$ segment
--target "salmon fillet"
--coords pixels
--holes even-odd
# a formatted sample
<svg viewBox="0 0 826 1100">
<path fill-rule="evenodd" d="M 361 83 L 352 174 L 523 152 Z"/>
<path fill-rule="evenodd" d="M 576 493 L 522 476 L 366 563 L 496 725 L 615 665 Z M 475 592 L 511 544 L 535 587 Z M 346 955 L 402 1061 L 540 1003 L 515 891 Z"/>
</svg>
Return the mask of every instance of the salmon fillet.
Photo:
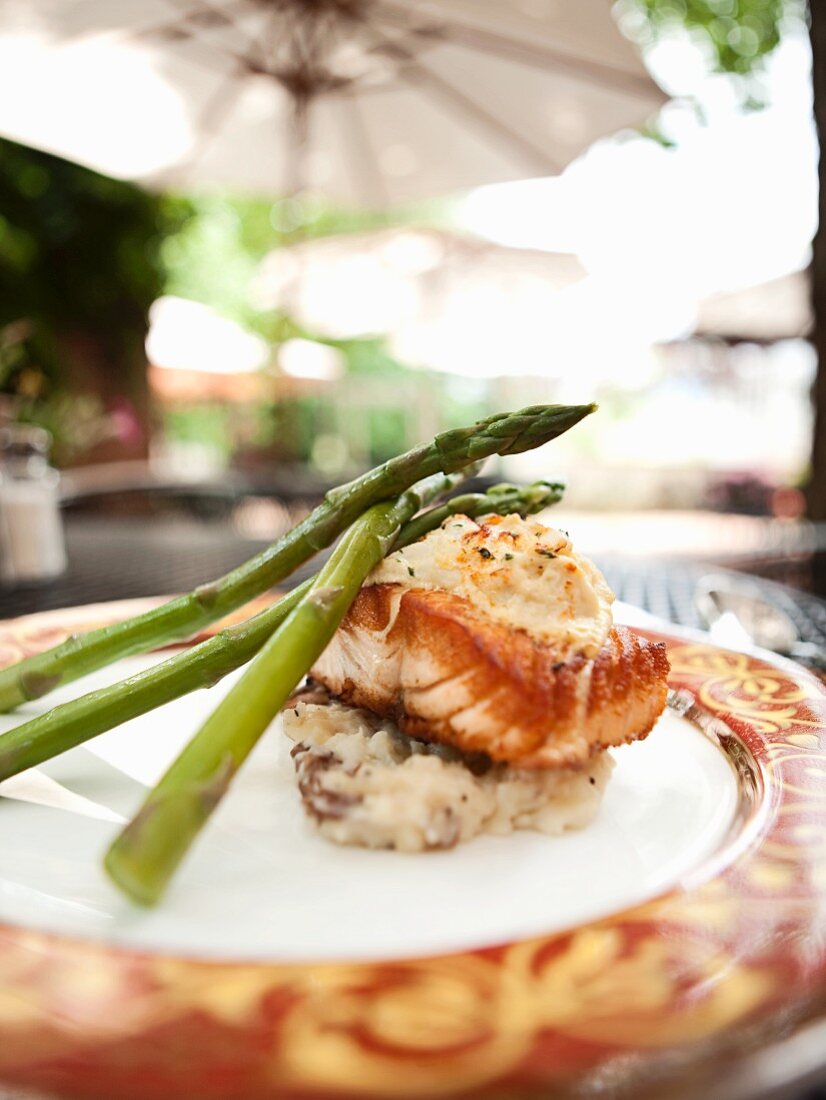
<svg viewBox="0 0 826 1100">
<path fill-rule="evenodd" d="M 594 659 L 577 656 L 560 662 L 548 645 L 489 617 L 464 598 L 440 589 L 406 588 L 397 584 L 376 584 L 363 588 L 331 643 L 313 669 L 312 676 L 345 702 L 393 719 L 405 734 L 527 768 L 567 768 L 581 766 L 603 749 L 646 737 L 664 708 L 669 667 L 664 644 L 649 641 L 623 627 L 615 627 Z"/>
</svg>

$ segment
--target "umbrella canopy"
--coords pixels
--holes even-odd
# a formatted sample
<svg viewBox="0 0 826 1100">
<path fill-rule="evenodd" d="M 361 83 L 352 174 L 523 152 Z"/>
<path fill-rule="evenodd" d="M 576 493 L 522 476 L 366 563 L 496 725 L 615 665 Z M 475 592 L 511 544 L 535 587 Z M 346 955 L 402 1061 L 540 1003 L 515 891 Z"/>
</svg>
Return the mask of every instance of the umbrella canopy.
<svg viewBox="0 0 826 1100">
<path fill-rule="evenodd" d="M 507 248 L 456 232 L 422 227 L 406 227 L 335 235 L 276 249 L 264 259 L 252 290 L 257 305 L 264 309 L 281 309 L 310 330 L 335 339 L 398 332 L 406 329 L 443 324 L 450 314 L 476 308 L 480 324 L 484 317 L 483 296 L 488 296 L 501 313 L 507 299 L 531 299 L 531 305 L 547 306 L 549 294 L 584 279 L 586 272 L 574 255 Z"/>
<path fill-rule="evenodd" d="M 411 365 L 479 377 L 537 373 L 545 374 L 558 343 L 558 315 L 566 311 L 559 293 L 581 282 L 587 274 L 574 255 L 513 249 L 491 244 L 463 234 L 427 228 L 409 227 L 327 237 L 272 251 L 263 262 L 253 289 L 256 304 L 265 309 L 281 309 L 315 333 L 337 339 L 382 333 L 387 336 L 389 351 Z"/>
<path fill-rule="evenodd" d="M 713 295 L 700 303 L 694 335 L 701 338 L 717 339 L 733 343 L 754 341 L 769 343 L 786 339 L 803 338 L 811 334 L 813 323 L 809 274 L 804 271 L 798 271 L 761 284 L 734 291 Z"/>
<path fill-rule="evenodd" d="M 643 122 L 665 100 L 611 16 L 611 0 L 526 0 L 507 4 L 494 0 L 77 0 L 5 0 L 0 31 L 0 133 L 82 162 L 110 174 L 176 184 L 219 183 L 278 194 L 308 187 L 344 201 L 376 206 L 446 193 L 488 182 L 556 173 L 597 138 Z"/>
</svg>

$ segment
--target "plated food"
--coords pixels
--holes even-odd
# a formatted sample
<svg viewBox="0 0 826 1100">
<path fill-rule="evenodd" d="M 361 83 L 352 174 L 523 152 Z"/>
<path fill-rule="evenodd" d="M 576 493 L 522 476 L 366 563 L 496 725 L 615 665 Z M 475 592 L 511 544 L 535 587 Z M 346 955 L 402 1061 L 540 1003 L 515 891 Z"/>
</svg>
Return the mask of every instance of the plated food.
<svg viewBox="0 0 826 1100">
<path fill-rule="evenodd" d="M 647 736 L 665 706 L 668 663 L 664 646 L 611 623 L 613 595 L 597 567 L 576 551 L 566 533 L 518 515 L 471 517 L 458 513 L 414 543 L 390 554 L 373 570 L 310 675 L 328 694 L 314 700 L 300 700 L 285 716 L 284 731 L 292 740 L 299 786 L 306 811 L 325 836 L 340 843 L 414 850 L 450 847 L 483 831 L 500 833 L 527 827 L 555 834 L 591 821 L 612 767 L 606 749 Z"/>
<path fill-rule="evenodd" d="M 303 806 L 322 836 L 336 843 L 411 852 L 451 848 L 482 833 L 504 836 L 518 829 L 533 829 L 553 836 L 588 824 L 595 816 L 614 763 L 609 753 L 600 753 L 583 768 L 527 769 L 494 762 L 483 753 L 465 754 L 451 748 L 405 736 L 392 721 L 330 699 L 315 702 L 300 700 L 284 714 L 284 733 L 295 743 L 292 752 Z"/>
<path fill-rule="evenodd" d="M 140 905 L 155 904 L 261 736 L 307 674 L 329 692 L 324 706 L 300 704 L 288 722 L 303 802 L 326 836 L 344 843 L 417 850 L 450 847 L 479 833 L 529 827 L 556 833 L 591 820 L 610 772 L 606 749 L 647 735 L 664 707 L 668 664 L 663 646 L 612 625 L 612 595 L 598 570 L 575 551 L 566 533 L 527 519 L 561 497 L 559 484 L 497 485 L 485 492 L 450 495 L 489 455 L 518 453 L 550 441 L 594 410 L 587 406 L 535 406 L 445 433 L 328 493 L 318 508 L 271 547 L 229 574 L 131 620 L 84 634 L 0 671 L 0 708 L 8 709 L 131 654 L 186 637 L 260 594 L 320 549 L 340 539 L 318 574 L 247 621 L 131 678 L 64 703 L 0 736 L 0 782 L 153 708 L 213 682 L 248 661 L 249 666 L 162 776 L 107 851 L 103 865 L 113 883 Z"/>
</svg>

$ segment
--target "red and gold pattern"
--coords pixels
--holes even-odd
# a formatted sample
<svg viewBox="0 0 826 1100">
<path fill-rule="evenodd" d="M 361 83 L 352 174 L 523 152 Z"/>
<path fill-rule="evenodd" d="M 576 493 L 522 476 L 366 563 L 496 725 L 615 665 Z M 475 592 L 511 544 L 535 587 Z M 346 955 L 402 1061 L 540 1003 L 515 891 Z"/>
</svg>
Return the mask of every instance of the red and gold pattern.
<svg viewBox="0 0 826 1100">
<path fill-rule="evenodd" d="M 305 965 L 211 963 L 146 955 L 0 926 L 0 1080 L 78 1097 L 129 1100 L 191 1094 L 205 1100 L 299 1098 L 564 1095 L 567 1083 L 587 1077 L 615 1084 L 629 1078 L 765 1037 L 776 1019 L 788 1026 L 826 1001 L 826 690 L 804 670 L 656 634 L 668 643 L 673 683 L 734 730 L 754 755 L 764 787 L 761 815 L 715 870 L 635 909 L 562 934 L 449 956 L 380 963 Z M 134 613 L 134 604 L 87 609 L 71 623 L 71 612 L 29 617 L 0 627 L 0 660 L 4 664 L 55 642 L 71 631 Z"/>
</svg>

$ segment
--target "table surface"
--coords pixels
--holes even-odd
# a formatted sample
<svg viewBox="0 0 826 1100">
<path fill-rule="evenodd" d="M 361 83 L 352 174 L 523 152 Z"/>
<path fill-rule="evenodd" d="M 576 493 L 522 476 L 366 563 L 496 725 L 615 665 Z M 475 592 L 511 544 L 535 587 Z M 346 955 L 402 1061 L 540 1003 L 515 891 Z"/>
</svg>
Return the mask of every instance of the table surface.
<svg viewBox="0 0 826 1100">
<path fill-rule="evenodd" d="M 268 541 L 243 537 L 228 523 L 146 517 L 115 520 L 95 517 L 68 516 L 66 527 L 69 568 L 60 578 L 42 584 L 0 588 L 0 619 L 56 608 L 119 599 L 183 592 L 223 574 L 267 546 Z M 696 628 L 701 626 L 692 599 L 697 578 L 715 565 L 711 560 L 698 561 L 670 556 L 641 557 L 599 552 L 593 555 L 618 597 L 669 621 Z M 804 640 L 826 645 L 826 602 L 797 586 L 803 584 L 817 592 L 826 579 L 822 552 L 783 557 L 771 556 L 738 561 L 738 566 L 763 577 L 767 595 L 792 615 Z M 298 580 L 317 567 L 314 563 L 297 572 L 290 582 Z M 729 565 L 730 554 L 720 560 Z"/>
<path fill-rule="evenodd" d="M 47 583 L 0 589 L 0 619 L 62 607 L 110 600 L 182 592 L 226 572 L 269 544 L 240 536 L 228 523 L 156 518 L 112 519 L 68 516 L 66 528 L 69 568 L 63 576 Z M 715 563 L 660 557 L 647 558 L 598 553 L 594 556 L 618 597 L 667 620 L 690 627 L 701 627 L 693 602 L 694 582 Z M 826 645 L 826 603 L 811 592 L 766 578 L 776 577 L 801 582 L 816 590 L 826 571 L 818 553 L 806 560 L 754 559 L 748 563 L 749 572 L 763 575 L 766 594 L 793 616 L 804 639 Z M 803 1086 L 774 1089 L 760 1096 L 805 1100 L 826 1100 L 819 1071 Z M 24 1093 L 5 1091 L 0 1084 L 0 1100 L 22 1100 Z M 306 566 L 294 579 L 299 579 L 315 566 Z"/>
</svg>

